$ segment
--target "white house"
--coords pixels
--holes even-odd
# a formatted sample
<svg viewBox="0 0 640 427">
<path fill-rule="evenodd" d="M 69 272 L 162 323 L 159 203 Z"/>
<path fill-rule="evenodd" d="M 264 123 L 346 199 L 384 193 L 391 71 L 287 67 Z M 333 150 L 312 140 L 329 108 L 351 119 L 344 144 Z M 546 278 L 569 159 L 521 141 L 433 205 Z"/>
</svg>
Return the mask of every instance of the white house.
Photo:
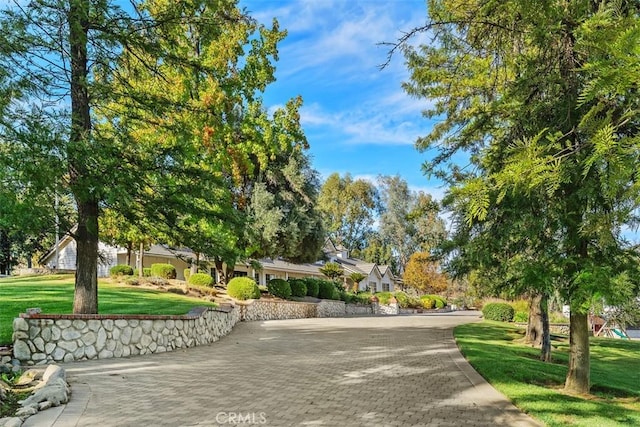
<svg viewBox="0 0 640 427">
<path fill-rule="evenodd" d="M 162 245 L 155 244 L 141 253 L 133 250 L 128 263 L 126 248 L 111 246 L 99 241 L 98 277 L 108 277 L 110 268 L 116 265 L 128 264 L 134 267 L 138 266 L 141 254 L 143 268 L 148 268 L 155 263 L 165 263 L 173 265 L 176 269 L 178 279 L 184 280 L 184 270 L 189 269 L 196 257 L 194 253 L 188 249 L 175 249 Z M 280 278 L 284 279 L 309 277 L 324 278 L 320 270 L 325 263 L 321 261 L 304 264 L 294 264 L 281 259 L 264 258 L 257 261 L 262 268 L 258 269 L 251 263 L 239 262 L 234 267 L 234 277 L 241 276 L 248 276 L 254 278 L 259 285 L 266 285 L 272 278 Z M 367 277 L 359 283 L 359 289 L 377 292 L 394 290 L 395 279 L 388 266 L 381 266 L 348 257 L 348 252 L 342 248 L 338 249 L 329 239 L 325 247 L 325 254 L 326 258 L 339 264 L 343 267 L 345 281 L 351 273 L 358 272 Z M 40 263 L 50 268 L 76 270 L 76 241 L 68 234 L 59 242 L 57 254 L 58 260 L 56 265 L 56 252 L 55 247 L 41 258 Z M 220 275 L 212 265 L 208 270 L 214 280 L 219 281 Z"/>
</svg>

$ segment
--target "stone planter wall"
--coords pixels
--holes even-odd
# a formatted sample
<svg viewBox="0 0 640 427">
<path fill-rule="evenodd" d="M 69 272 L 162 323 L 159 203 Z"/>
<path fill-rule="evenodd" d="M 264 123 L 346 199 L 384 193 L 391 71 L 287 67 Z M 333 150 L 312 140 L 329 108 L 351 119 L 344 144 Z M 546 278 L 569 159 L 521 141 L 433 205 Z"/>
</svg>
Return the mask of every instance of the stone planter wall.
<svg viewBox="0 0 640 427">
<path fill-rule="evenodd" d="M 400 314 L 400 309 L 398 304 L 397 303 L 393 303 L 388 305 L 376 304 L 375 309 L 376 307 L 376 314 L 391 315 L 396 315 Z"/>
<path fill-rule="evenodd" d="M 310 318 L 317 318 L 317 304 L 313 303 L 282 301 L 256 300 L 250 300 L 239 305 L 241 314 L 241 320 L 246 321 L 280 320 L 285 319 Z"/>
<path fill-rule="evenodd" d="M 240 319 L 240 310 L 229 306 L 214 309 L 199 307 L 183 316 L 107 315 L 65 315 L 21 314 L 20 318 L 14 319 L 13 327 L 14 357 L 24 365 L 35 365 L 93 359 L 115 358 L 170 351 L 180 348 L 186 348 L 211 343 L 228 334 Z"/>
<path fill-rule="evenodd" d="M 347 304 L 346 307 L 346 314 L 349 315 L 370 315 L 374 314 L 374 309 L 373 305 L 365 305 Z"/>
<path fill-rule="evenodd" d="M 346 307 L 350 306 L 341 301 L 333 300 L 321 300 L 317 305 L 317 317 L 344 317 L 347 313 Z"/>
</svg>

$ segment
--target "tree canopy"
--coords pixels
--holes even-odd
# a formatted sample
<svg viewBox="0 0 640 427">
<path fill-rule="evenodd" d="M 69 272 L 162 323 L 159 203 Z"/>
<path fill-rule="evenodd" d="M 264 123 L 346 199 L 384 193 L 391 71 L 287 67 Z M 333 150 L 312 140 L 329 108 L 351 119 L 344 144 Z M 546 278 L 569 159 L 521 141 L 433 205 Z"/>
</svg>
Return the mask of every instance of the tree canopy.
<svg viewBox="0 0 640 427">
<path fill-rule="evenodd" d="M 525 281 L 540 289 L 552 284 L 571 306 L 571 354 L 566 389 L 583 393 L 589 391 L 589 371 L 587 313 L 594 299 L 604 298 L 613 303 L 637 292 L 630 258 L 635 256 L 624 235 L 625 228 L 636 226 L 639 201 L 637 168 L 639 158 L 638 117 L 639 96 L 637 91 L 640 26 L 637 3 L 625 1 L 590 2 L 586 0 L 552 1 L 545 3 L 429 0 L 429 22 L 414 32 L 429 32 L 433 43 L 414 49 L 404 46 L 411 77 L 404 86 L 409 94 L 434 102 L 425 115 L 441 118 L 430 133 L 416 141 L 421 150 L 433 149 L 438 154 L 424 168 L 452 185 L 447 200 L 460 219 L 457 253 L 469 267 L 500 277 L 516 279 L 503 282 L 508 286 Z M 458 164 L 462 152 L 469 160 L 467 165 Z"/>
<path fill-rule="evenodd" d="M 265 182 L 269 163 L 306 149 L 306 141 L 299 125 L 299 98 L 268 114 L 260 95 L 273 80 L 278 43 L 286 34 L 275 20 L 271 28 L 261 25 L 239 8 L 235 0 L 169 3 L 159 0 L 136 1 L 124 8 L 115 3 L 89 0 L 72 0 L 60 3 L 33 2 L 4 7 L 0 14 L 0 92 L 0 150 L 3 167 L 14 168 L 16 181 L 34 183 L 40 194 L 70 194 L 74 200 L 78 259 L 74 313 L 97 313 L 97 253 L 100 217 L 107 208 L 123 220 L 136 225 L 144 235 L 158 235 L 177 244 L 194 246 L 194 250 L 214 254 L 230 264 L 246 254 L 239 244 L 245 243 L 250 200 L 257 182 Z M 318 234 L 312 218 L 308 218 L 285 254 L 291 258 L 314 245 L 310 236 Z M 293 216 L 309 206 L 302 204 L 289 208 Z M 309 173 L 300 153 L 296 158 L 305 175 Z M 313 198 L 313 190 L 308 186 L 303 189 Z"/>
</svg>

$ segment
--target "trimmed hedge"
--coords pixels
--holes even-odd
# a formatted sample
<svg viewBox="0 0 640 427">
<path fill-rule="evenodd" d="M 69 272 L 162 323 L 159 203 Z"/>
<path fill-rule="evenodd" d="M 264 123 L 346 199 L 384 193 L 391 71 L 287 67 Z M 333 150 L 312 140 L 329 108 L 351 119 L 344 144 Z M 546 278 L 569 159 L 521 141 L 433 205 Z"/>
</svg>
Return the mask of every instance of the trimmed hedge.
<svg viewBox="0 0 640 427">
<path fill-rule="evenodd" d="M 319 280 L 318 283 L 319 289 L 318 294 L 318 298 L 323 299 L 334 299 L 334 295 L 338 292 L 333 283 L 328 281 L 323 280 Z M 339 300 L 339 293 L 338 298 Z"/>
<path fill-rule="evenodd" d="M 274 296 L 284 299 L 288 299 L 291 297 L 292 291 L 290 284 L 285 280 L 275 278 L 277 279 L 271 279 L 267 284 L 268 292 Z"/>
<path fill-rule="evenodd" d="M 305 278 L 304 280 L 305 286 L 306 284 L 307 290 L 306 295 L 315 298 L 317 298 L 319 293 L 319 283 L 318 279 L 312 278 Z"/>
<path fill-rule="evenodd" d="M 307 286 L 303 280 L 299 279 L 290 279 L 289 282 L 291 289 L 291 296 L 296 297 L 305 297 L 307 294 Z"/>
<path fill-rule="evenodd" d="M 127 275 L 129 276 L 133 275 L 134 272 L 132 267 L 128 265 L 117 265 L 110 268 L 110 275 L 113 276 L 123 276 Z"/>
<path fill-rule="evenodd" d="M 156 263 L 151 265 L 151 277 L 157 277 L 167 279 L 174 279 L 178 276 L 175 268 L 172 264 Z"/>
<path fill-rule="evenodd" d="M 143 268 L 143 277 L 151 277 L 151 268 Z M 139 276 L 139 270 L 137 267 L 135 270 L 134 268 L 134 273 L 133 275 L 137 277 Z"/>
<path fill-rule="evenodd" d="M 442 297 L 438 295 L 425 295 L 420 297 L 420 302 L 422 303 L 422 307 L 426 309 L 435 309 L 433 308 L 441 309 L 446 307 L 447 301 Z"/>
<path fill-rule="evenodd" d="M 514 308 L 510 305 L 506 303 L 488 303 L 483 307 L 482 312 L 485 319 L 490 320 L 506 322 L 510 322 L 513 320 L 515 312 Z"/>
<path fill-rule="evenodd" d="M 210 287 L 213 286 L 213 279 L 209 274 L 205 273 L 196 273 L 194 274 L 189 276 L 188 281 L 189 284 L 197 285 L 202 286 L 206 286 Z"/>
<path fill-rule="evenodd" d="M 435 308 L 436 303 L 434 299 L 427 295 L 425 295 L 420 298 L 422 306 L 424 309 L 431 309 Z"/>
<path fill-rule="evenodd" d="M 255 281 L 248 277 L 237 277 L 230 280 L 227 286 L 227 294 L 230 296 L 239 300 L 256 299 L 260 299 L 260 291 Z"/>
</svg>

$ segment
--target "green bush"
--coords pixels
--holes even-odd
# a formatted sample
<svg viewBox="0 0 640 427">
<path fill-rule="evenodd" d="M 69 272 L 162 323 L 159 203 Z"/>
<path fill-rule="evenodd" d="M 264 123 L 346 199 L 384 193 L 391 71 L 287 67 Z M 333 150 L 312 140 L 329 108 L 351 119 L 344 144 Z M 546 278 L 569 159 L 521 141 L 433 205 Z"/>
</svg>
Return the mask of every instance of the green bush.
<svg viewBox="0 0 640 427">
<path fill-rule="evenodd" d="M 401 291 L 398 291 L 393 294 L 400 308 L 410 308 L 419 306 L 421 308 L 422 306 L 418 299 L 410 296 L 405 293 Z"/>
<path fill-rule="evenodd" d="M 351 302 L 352 303 L 364 305 L 371 305 L 371 300 L 372 294 L 368 292 L 358 292 L 360 293 L 352 294 L 353 296 Z"/>
<path fill-rule="evenodd" d="M 513 320 L 515 322 L 523 323 L 527 323 L 528 321 L 528 316 L 529 318 L 528 312 L 524 311 L 516 311 Z"/>
<path fill-rule="evenodd" d="M 307 294 L 307 286 L 303 280 L 299 279 L 290 279 L 289 282 L 291 289 L 291 296 L 296 297 L 305 297 Z"/>
<path fill-rule="evenodd" d="M 388 305 L 390 300 L 393 295 L 391 292 L 379 292 L 374 295 L 378 298 L 379 304 L 384 305 Z"/>
<path fill-rule="evenodd" d="M 334 294 L 337 290 L 332 282 L 324 280 L 318 280 L 319 291 L 318 292 L 318 298 L 323 299 L 333 299 Z"/>
<path fill-rule="evenodd" d="M 319 283 L 318 279 L 312 278 L 307 278 L 303 279 L 307 289 L 307 291 L 306 295 L 311 297 L 316 298 L 318 297 L 319 289 Z"/>
<path fill-rule="evenodd" d="M 349 304 L 354 303 L 355 296 L 356 295 L 350 292 L 344 291 L 339 293 L 340 295 L 340 300 L 346 302 L 344 303 Z"/>
<path fill-rule="evenodd" d="M 434 305 L 432 308 L 442 309 L 442 308 L 446 307 L 447 303 L 447 301 L 442 297 L 438 295 L 426 295 L 421 297 L 421 301 L 423 299 L 428 299 L 426 298 L 433 300 Z M 424 302 L 423 305 L 424 307 Z"/>
<path fill-rule="evenodd" d="M 277 297 L 284 299 L 288 299 L 291 297 L 292 291 L 290 284 L 285 280 L 276 278 L 271 280 L 267 284 L 267 288 L 270 294 Z"/>
<path fill-rule="evenodd" d="M 134 272 L 132 267 L 128 265 L 117 265 L 110 268 L 110 275 L 113 276 L 123 276 L 127 275 L 129 276 L 133 275 Z"/>
<path fill-rule="evenodd" d="M 515 312 L 512 306 L 506 303 L 488 303 L 483 307 L 482 312 L 485 319 L 490 320 L 506 322 L 510 322 L 513 320 Z"/>
<path fill-rule="evenodd" d="M 435 308 L 436 302 L 434 299 L 427 295 L 420 297 L 420 300 L 423 308 L 426 309 L 431 309 Z"/>
<path fill-rule="evenodd" d="M 256 299 L 260 299 L 260 291 L 255 281 L 248 277 L 237 277 L 230 280 L 227 286 L 227 294 L 230 296 L 239 300 Z"/>
<path fill-rule="evenodd" d="M 167 279 L 175 279 L 177 275 L 176 270 L 174 266 L 170 264 L 157 263 L 151 265 L 151 277 L 157 277 Z"/>
<path fill-rule="evenodd" d="M 189 276 L 188 281 L 189 284 L 197 285 L 202 286 L 213 286 L 213 279 L 209 274 L 203 273 L 196 273 L 194 274 Z"/>
<path fill-rule="evenodd" d="M 183 275 L 186 281 L 189 281 L 189 279 L 191 275 L 191 269 L 189 268 L 183 270 Z"/>
<path fill-rule="evenodd" d="M 143 268 L 143 277 L 151 277 L 151 269 L 149 268 Z M 139 276 L 139 270 L 137 267 L 134 271 L 133 275 L 137 277 Z"/>
</svg>

